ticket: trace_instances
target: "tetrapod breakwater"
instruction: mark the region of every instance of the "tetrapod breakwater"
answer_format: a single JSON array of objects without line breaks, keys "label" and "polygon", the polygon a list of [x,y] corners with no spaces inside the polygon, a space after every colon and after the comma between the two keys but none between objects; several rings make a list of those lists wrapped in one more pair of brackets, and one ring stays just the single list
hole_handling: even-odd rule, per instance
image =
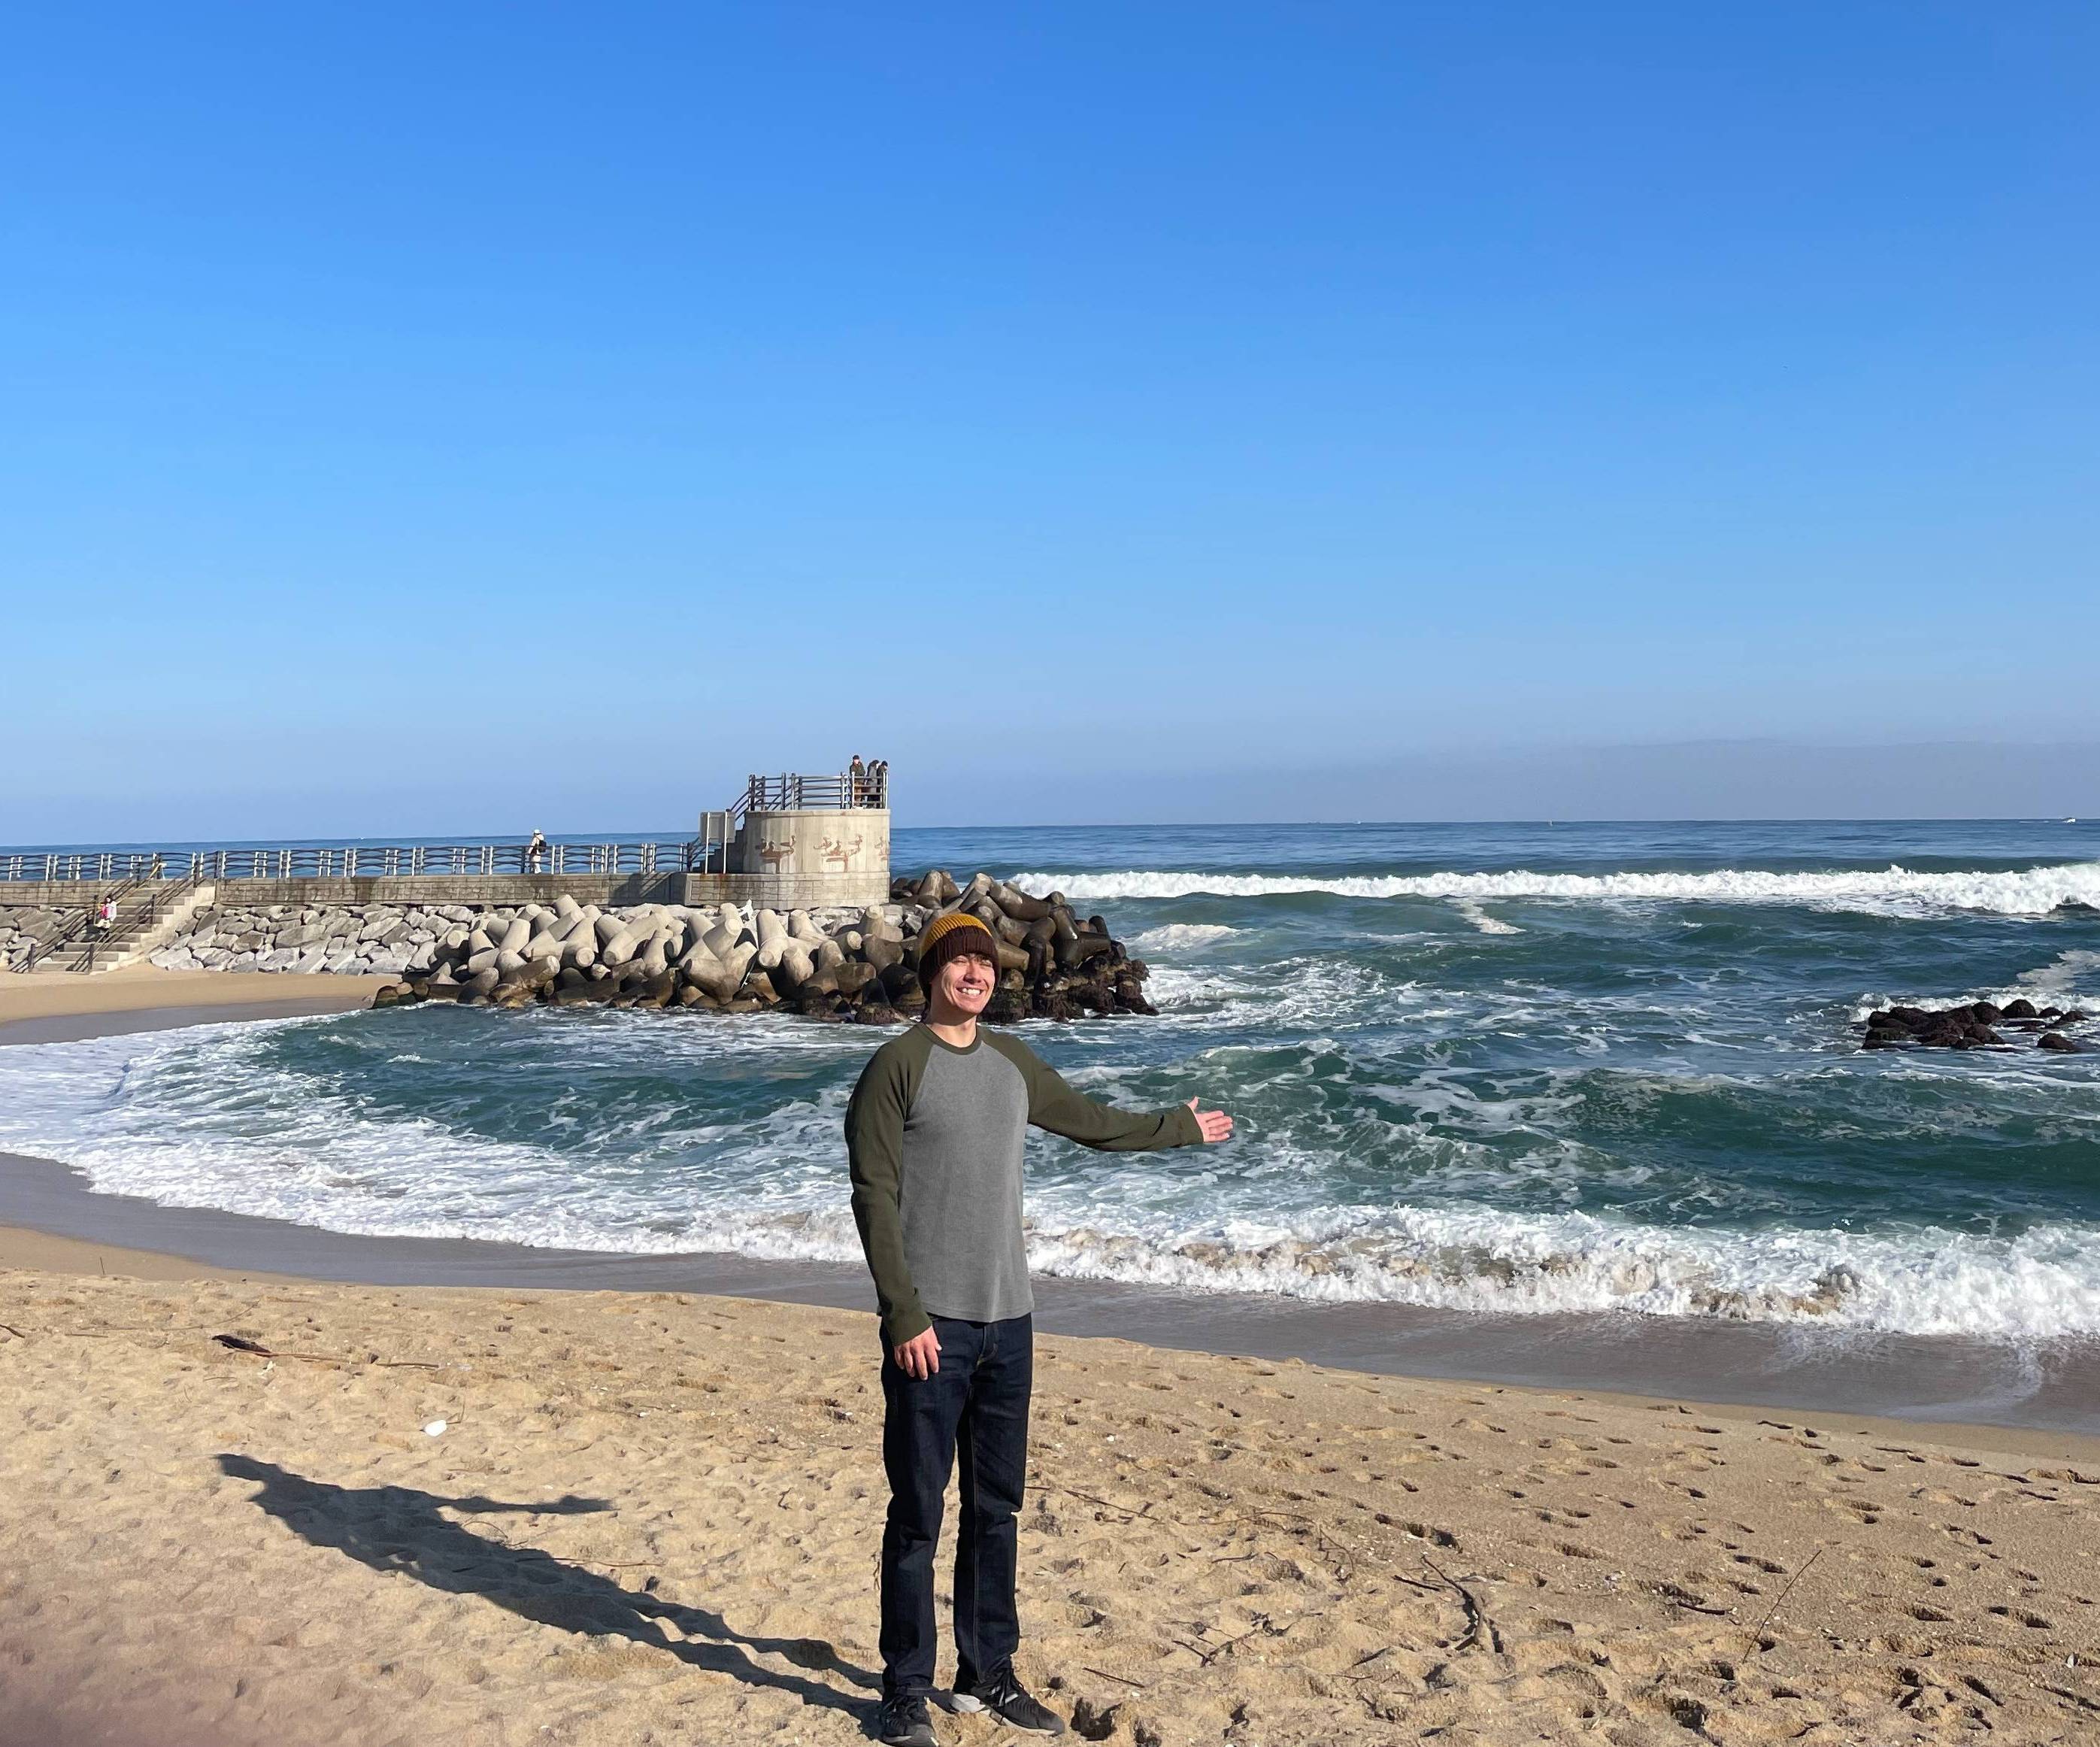
[{"label": "tetrapod breakwater", "polygon": [[567,895],[518,903],[235,905],[200,911],[184,932],[149,955],[161,968],[391,976],[399,980],[379,993],[377,1005],[445,999],[511,1008],[593,1004],[744,1013],[779,1010],[818,1019],[894,1024],[923,1011],[926,996],[917,975],[918,937],[934,916],[964,910],[985,921],[996,940],[1000,983],[986,1016],[992,1022],[1154,1012],[1143,991],[1148,968],[1110,935],[1103,917],[1079,915],[1059,893],[1035,897],[982,871],[962,882],[939,868],[893,881],[889,902],[854,908],[778,909],[740,903],[602,905]]}]

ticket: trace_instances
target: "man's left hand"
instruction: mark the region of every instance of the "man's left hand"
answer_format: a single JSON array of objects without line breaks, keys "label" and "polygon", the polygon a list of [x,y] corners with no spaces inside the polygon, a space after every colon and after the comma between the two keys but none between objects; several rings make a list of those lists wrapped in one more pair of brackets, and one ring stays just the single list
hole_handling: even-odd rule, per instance
[{"label": "man's left hand", "polygon": [[1233,1119],[1222,1110],[1204,1110],[1198,1108],[1198,1101],[1192,1096],[1187,1105],[1195,1115],[1203,1141],[1207,1144],[1214,1144],[1229,1138],[1233,1131]]}]

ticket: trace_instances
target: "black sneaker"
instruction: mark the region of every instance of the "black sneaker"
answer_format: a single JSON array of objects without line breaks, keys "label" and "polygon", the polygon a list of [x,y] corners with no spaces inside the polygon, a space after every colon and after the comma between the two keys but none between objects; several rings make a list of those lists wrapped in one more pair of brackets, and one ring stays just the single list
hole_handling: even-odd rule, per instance
[{"label": "black sneaker", "polygon": [[926,1701],[922,1696],[912,1696],[885,1699],[878,1710],[876,1737],[887,1747],[938,1747]]},{"label": "black sneaker", "polygon": [[966,1692],[959,1689],[953,1694],[953,1708],[960,1713],[988,1710],[1012,1727],[1030,1732],[1053,1736],[1065,1733],[1065,1723],[1022,1688],[1009,1667],[996,1675],[982,1680]]}]

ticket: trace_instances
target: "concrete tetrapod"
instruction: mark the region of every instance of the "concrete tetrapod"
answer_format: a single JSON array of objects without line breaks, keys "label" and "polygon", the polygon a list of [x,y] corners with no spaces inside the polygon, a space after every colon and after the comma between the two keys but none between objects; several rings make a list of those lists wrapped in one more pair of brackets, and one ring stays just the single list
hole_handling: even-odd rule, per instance
[{"label": "concrete tetrapod", "polygon": [[[894,883],[889,903],[854,910],[798,911],[657,903],[601,910],[566,894],[545,904],[245,906],[199,911],[193,928],[151,955],[161,968],[400,975],[407,980],[394,999],[500,998],[502,1003],[594,1001],[620,1006],[671,1004],[740,1013],[788,1004],[810,1017],[886,1025],[924,1005],[915,973],[918,934],[937,912],[965,907],[994,931],[999,974],[990,1021],[1150,1010],[1143,992],[1146,969],[1113,941],[1104,918],[1078,919],[1056,894],[1039,899],[987,874],[960,888],[936,870]],[[2027,1015],[2014,1003],[2005,1008],[2005,1022],[2040,1030],[2054,1011]],[[0,912],[0,945],[11,937],[7,915]]]},{"label": "concrete tetrapod", "polygon": [[757,913],[757,962],[763,968],[770,969],[779,964],[781,951],[790,937],[788,924],[772,909],[761,909]]}]

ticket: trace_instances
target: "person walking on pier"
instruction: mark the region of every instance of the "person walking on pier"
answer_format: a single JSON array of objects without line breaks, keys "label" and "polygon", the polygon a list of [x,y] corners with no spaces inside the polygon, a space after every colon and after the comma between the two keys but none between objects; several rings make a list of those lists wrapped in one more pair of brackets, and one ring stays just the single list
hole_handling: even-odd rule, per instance
[{"label": "person walking on pier", "polygon": [[525,849],[526,872],[536,875],[540,871],[542,861],[548,850],[548,840],[540,829],[536,827]]},{"label": "person walking on pier", "polygon": [[876,1734],[889,1747],[936,1747],[929,1709],[937,1653],[933,1569],[947,1478],[960,1454],[960,1497],[953,1590],[957,1666],[951,1704],[956,1711],[989,1710],[1016,1728],[1061,1735],[1065,1723],[1020,1685],[1012,1662],[1020,1639],[1016,1594],[1017,1525],[1026,1467],[1033,1348],[1032,1308],[1021,1220],[1023,1150],[1029,1125],[1108,1152],[1154,1149],[1224,1140],[1233,1131],[1229,1115],[1189,1104],[1149,1114],[1126,1112],[1084,1098],[1014,1038],[978,1027],[998,980],[997,942],[977,918],[957,911],[933,920],[921,933],[918,971],[929,1003],[923,1021],[877,1051],[860,1076],[845,1117],[853,1208],[881,1314],[884,1462],[891,1493],[880,1554],[880,1648],[885,1670]]}]

